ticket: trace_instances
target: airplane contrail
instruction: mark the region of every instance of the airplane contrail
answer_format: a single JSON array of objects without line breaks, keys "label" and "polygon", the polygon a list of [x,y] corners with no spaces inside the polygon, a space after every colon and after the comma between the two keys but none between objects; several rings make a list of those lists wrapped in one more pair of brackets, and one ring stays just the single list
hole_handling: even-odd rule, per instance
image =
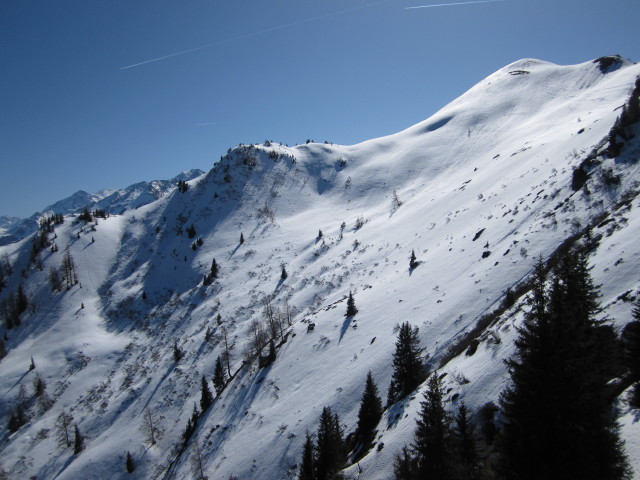
[{"label": "airplane contrail", "polygon": [[454,3],[434,4],[415,6],[405,8],[406,10],[413,9],[431,8],[436,7],[454,6],[459,5],[479,4],[482,3],[491,3],[495,2],[506,1],[507,0],[477,0],[473,1],[459,2]]},{"label": "airplane contrail", "polygon": [[[151,63],[190,53],[204,49],[213,47],[241,40],[292,27],[347,13],[372,7],[390,2],[395,0],[383,0],[365,5],[364,5],[305,19],[290,23],[276,26],[266,29],[214,42],[189,49],[176,52],[166,55],[150,59],[126,66],[120,68],[120,70],[125,70]],[[490,0],[494,2],[499,0]]]}]

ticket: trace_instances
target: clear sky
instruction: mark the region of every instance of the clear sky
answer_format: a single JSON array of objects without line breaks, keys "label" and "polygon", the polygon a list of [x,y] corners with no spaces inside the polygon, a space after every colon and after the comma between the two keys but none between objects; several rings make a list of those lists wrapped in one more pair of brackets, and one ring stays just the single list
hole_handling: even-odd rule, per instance
[{"label": "clear sky", "polygon": [[311,140],[350,144],[399,131],[428,117],[494,71],[518,59],[530,56],[560,64],[574,64],[615,53],[640,62],[640,0],[501,0],[465,2],[461,0],[240,0],[236,1],[178,0],[1,0],[0,9],[0,215],[26,216],[81,189],[92,192],[105,188],[121,188],[138,181],[169,178],[183,170],[197,168],[208,170],[231,146],[270,139],[291,145]]}]

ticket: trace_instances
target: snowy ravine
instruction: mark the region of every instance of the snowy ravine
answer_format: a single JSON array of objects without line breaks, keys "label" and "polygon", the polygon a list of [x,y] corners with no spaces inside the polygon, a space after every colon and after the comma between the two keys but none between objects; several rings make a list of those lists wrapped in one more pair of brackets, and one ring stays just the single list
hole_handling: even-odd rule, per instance
[{"label": "snowy ravine", "polygon": [[[449,408],[453,409],[463,399],[472,412],[498,398],[508,381],[504,360],[514,354],[515,327],[522,321],[524,295],[480,332],[475,354],[447,355],[448,349],[502,302],[505,291],[530,275],[536,257],[547,258],[566,239],[587,229],[599,240],[589,260],[594,281],[601,286],[602,314],[619,330],[631,319],[632,302],[640,297],[640,144],[635,136],[614,159],[605,153],[608,135],[640,76],[640,65],[612,57],[572,66],[560,66],[530,58],[518,61],[494,73],[428,119],[397,134],[351,146],[311,143],[291,148],[272,143],[234,148],[207,173],[189,181],[186,193],[176,190],[149,204],[87,224],[69,214],[50,236],[59,251],[41,250],[35,263],[30,261],[33,236],[0,248],[0,259],[8,258],[14,268],[0,299],[22,284],[32,303],[15,329],[4,330],[7,355],[0,362],[0,418],[6,418],[24,384],[31,420],[12,435],[1,429],[2,467],[14,478],[54,479],[191,478],[197,440],[208,479],[295,479],[306,431],[315,432],[324,405],[339,414],[345,433],[353,432],[367,371],[371,370],[383,398],[389,385],[397,324],[407,321],[419,328],[429,367],[443,373]],[[412,441],[422,388],[386,411],[378,427],[375,447],[357,464],[344,470],[348,479],[392,479],[394,454]],[[264,298],[283,313],[288,305],[293,315],[275,362],[266,368],[242,365],[252,320],[263,321]],[[231,344],[233,380],[203,416],[185,451],[175,447],[200,396],[201,375],[211,380],[216,359],[225,349],[219,337],[224,326]],[[636,477],[640,479],[640,413],[629,409],[624,393],[619,400],[621,431]],[[63,409],[70,414],[87,441],[83,453],[57,446],[55,421]],[[73,257],[79,284],[54,294],[48,284],[49,269],[60,266],[66,250]],[[32,398],[35,375],[45,380],[52,407],[43,413]],[[141,427],[146,408],[164,432],[152,446]],[[572,190],[572,171],[589,157],[588,179],[582,188]],[[352,291],[359,311],[352,320],[345,318],[346,296]],[[214,258],[220,267],[218,279],[208,286],[202,284]],[[125,472],[125,452],[130,451],[138,466],[132,475]],[[409,256],[413,248],[421,265],[409,271]],[[176,364],[173,351],[174,340],[185,355]],[[204,341],[208,326],[214,339]],[[283,264],[289,277],[280,279]]]}]

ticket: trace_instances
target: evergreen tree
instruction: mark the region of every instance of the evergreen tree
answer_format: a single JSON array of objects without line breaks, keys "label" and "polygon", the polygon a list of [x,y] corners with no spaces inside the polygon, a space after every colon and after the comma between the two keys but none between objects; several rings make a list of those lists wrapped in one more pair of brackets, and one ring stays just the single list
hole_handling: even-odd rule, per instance
[{"label": "evergreen tree", "polygon": [[627,324],[623,331],[622,336],[624,364],[628,371],[629,379],[632,383],[636,383],[632,390],[631,397],[631,407],[640,408],[640,302],[637,302],[632,312],[634,320]]},{"label": "evergreen tree", "polygon": [[462,479],[473,480],[479,477],[478,459],[475,441],[475,432],[474,425],[469,421],[468,410],[464,402],[461,402],[455,419],[456,427],[458,461],[457,462],[457,477]]},{"label": "evergreen tree", "polygon": [[213,382],[216,393],[219,396],[225,388],[227,380],[226,373],[224,368],[222,364],[221,356],[218,356],[216,362],[214,373]]},{"label": "evergreen tree", "polygon": [[244,237],[242,231],[241,233],[239,242],[241,246],[244,242]]},{"label": "evergreen tree", "polygon": [[92,217],[91,213],[87,207],[84,207],[83,211],[82,211],[78,217],[79,220],[86,222],[90,222],[92,221]]},{"label": "evergreen tree", "polygon": [[500,448],[501,460],[499,464],[502,476],[512,480],[581,478],[585,480],[629,478],[629,470],[617,432],[611,397],[607,391],[607,384],[611,377],[611,364],[604,359],[613,357],[612,352],[605,351],[610,344],[602,342],[604,325],[595,319],[598,292],[589,275],[586,257],[566,251],[560,258],[553,275],[548,293],[544,268],[541,261],[536,265],[529,311],[516,341],[517,355],[507,362],[512,385],[503,392],[501,403],[505,422]]},{"label": "evergreen tree", "polygon": [[127,451],[126,454],[125,468],[128,473],[133,473],[135,470],[135,464],[133,459],[129,451]]},{"label": "evergreen tree", "polygon": [[204,375],[202,375],[201,382],[201,393],[200,406],[203,413],[208,409],[211,404],[213,400],[212,394],[209,388],[206,380]]},{"label": "evergreen tree", "polygon": [[421,404],[421,410],[419,414],[413,447],[417,457],[417,464],[418,478],[447,480],[452,478],[451,437],[451,430],[449,417],[443,405],[444,392],[437,371],[431,377],[428,383],[428,388],[424,395],[425,400]]},{"label": "evergreen tree", "polygon": [[211,279],[217,279],[218,275],[218,272],[219,268],[215,259],[215,257],[212,261],[211,269],[210,274]]},{"label": "evergreen tree", "polygon": [[334,474],[342,468],[346,459],[344,447],[342,431],[339,424],[339,419],[337,415],[332,413],[330,407],[324,407],[321,416],[317,434],[316,455],[316,480],[328,480]]},{"label": "evergreen tree", "polygon": [[7,428],[11,434],[12,433],[16,432],[19,428],[28,422],[29,418],[27,412],[26,397],[25,399],[22,390],[16,402],[16,405],[10,409],[10,413],[7,425]]},{"label": "evergreen tree", "polygon": [[74,454],[76,455],[83,451],[85,447],[85,443],[84,438],[80,432],[78,426],[74,424]]},{"label": "evergreen tree", "polygon": [[364,392],[363,391],[358,417],[357,430],[357,435],[363,443],[368,445],[372,439],[374,430],[383,414],[382,401],[378,393],[378,390],[373,378],[371,371],[369,371],[366,380]]},{"label": "evergreen tree", "polygon": [[29,306],[29,301],[24,291],[22,284],[19,284],[17,289],[16,300],[16,313],[18,316],[27,310],[28,304]]},{"label": "evergreen tree", "polygon": [[314,448],[312,436],[307,431],[306,436],[306,440],[303,449],[302,459],[299,470],[298,475],[298,480],[315,480],[315,467]]},{"label": "evergreen tree", "polygon": [[412,453],[406,445],[402,449],[401,453],[397,454],[394,459],[394,480],[411,480],[416,479],[417,475],[416,470],[415,460],[411,454]]},{"label": "evergreen tree", "polygon": [[408,322],[404,322],[400,327],[396,344],[396,348],[393,357],[393,373],[391,383],[389,387],[387,403],[389,405],[404,397],[415,389],[421,383],[424,378],[424,368],[421,357],[423,350],[420,346],[420,341],[418,335],[419,331],[418,327],[412,327]]},{"label": "evergreen tree", "polygon": [[287,272],[286,271],[284,263],[281,268],[281,277],[280,277],[282,281],[286,280],[288,276]]},{"label": "evergreen tree", "polygon": [[355,316],[358,312],[358,309],[356,308],[354,299],[351,290],[347,301],[347,307],[345,315],[347,317],[351,317]]},{"label": "evergreen tree", "polygon": [[414,250],[412,248],[412,251],[410,257],[410,261],[409,265],[410,269],[411,270],[415,269],[418,265],[419,263],[417,260]]},{"label": "evergreen tree", "polygon": [[174,360],[177,364],[182,358],[184,354],[182,350],[178,347],[177,340],[174,340],[173,350],[173,354]]}]

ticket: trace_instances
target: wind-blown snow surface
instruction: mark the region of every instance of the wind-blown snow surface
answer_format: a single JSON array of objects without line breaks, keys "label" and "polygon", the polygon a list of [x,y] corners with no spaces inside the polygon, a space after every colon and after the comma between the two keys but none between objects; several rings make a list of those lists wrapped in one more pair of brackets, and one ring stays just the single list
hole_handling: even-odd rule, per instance
[{"label": "wind-blown snow surface", "polygon": [[[354,430],[366,373],[371,370],[383,396],[389,384],[397,324],[407,320],[420,328],[420,337],[434,368],[452,343],[501,302],[505,290],[528,275],[537,256],[547,257],[568,236],[608,213],[607,220],[592,230],[602,237],[590,261],[595,282],[602,285],[603,312],[619,329],[630,319],[631,301],[640,293],[639,265],[638,143],[629,142],[618,159],[603,158],[587,183],[588,191],[571,191],[571,171],[605,139],[640,74],[640,66],[623,61],[604,74],[595,62],[565,67],[527,58],[501,69],[425,121],[397,134],[351,146],[311,144],[290,148],[275,144],[235,148],[208,173],[192,180],[186,193],[176,191],[146,206],[100,221],[95,230],[69,219],[55,230],[58,253],[41,252],[43,271],[28,266],[30,239],[0,248],[19,270],[28,269],[27,279],[12,277],[7,290],[16,288],[20,279],[36,305],[17,329],[8,331],[7,354],[0,364],[1,413],[6,414],[24,384],[30,396],[35,373],[45,378],[54,405],[44,414],[33,404],[31,421],[13,435],[3,434],[3,466],[17,478],[190,478],[196,438],[209,478],[275,479],[294,478],[306,431],[315,431],[322,407],[329,406],[339,415],[347,433]],[[452,409],[462,398],[472,410],[497,399],[508,381],[503,360],[514,353],[515,327],[522,319],[521,299],[482,335],[476,354],[455,357],[442,367]],[[417,394],[388,409],[378,428],[377,446],[346,474],[363,479],[392,478],[393,455],[412,440],[421,394]],[[203,340],[207,326],[219,334],[218,313],[234,344],[231,367],[236,376],[200,421],[188,449],[178,456],[174,448],[200,395],[200,375],[210,379],[222,344]],[[266,296],[281,310],[286,302],[296,310],[288,335],[271,367],[241,367],[251,321],[262,318],[262,301]],[[55,443],[55,418],[65,408],[86,437],[86,450],[75,456]],[[50,293],[46,279],[50,266],[58,267],[67,248],[75,261],[80,285],[60,294]],[[640,471],[638,411],[629,410],[623,395],[620,402],[622,431],[635,471]],[[143,410],[150,407],[165,433],[155,446],[147,444],[141,429]],[[207,287],[201,281],[215,258],[220,267],[219,279]],[[344,317],[348,292],[353,291],[359,312],[352,320]],[[129,450],[138,464],[133,476],[124,471],[124,453]],[[619,184],[607,185],[602,178],[607,169],[620,176]],[[175,364],[172,347],[175,339],[186,356]],[[421,264],[411,272],[408,267],[412,248]],[[185,231],[193,224],[198,234],[190,239]],[[280,280],[282,264],[290,275]],[[27,371],[32,356],[38,368]],[[204,245],[191,248],[199,236]],[[393,203],[394,190],[402,204]]]}]

